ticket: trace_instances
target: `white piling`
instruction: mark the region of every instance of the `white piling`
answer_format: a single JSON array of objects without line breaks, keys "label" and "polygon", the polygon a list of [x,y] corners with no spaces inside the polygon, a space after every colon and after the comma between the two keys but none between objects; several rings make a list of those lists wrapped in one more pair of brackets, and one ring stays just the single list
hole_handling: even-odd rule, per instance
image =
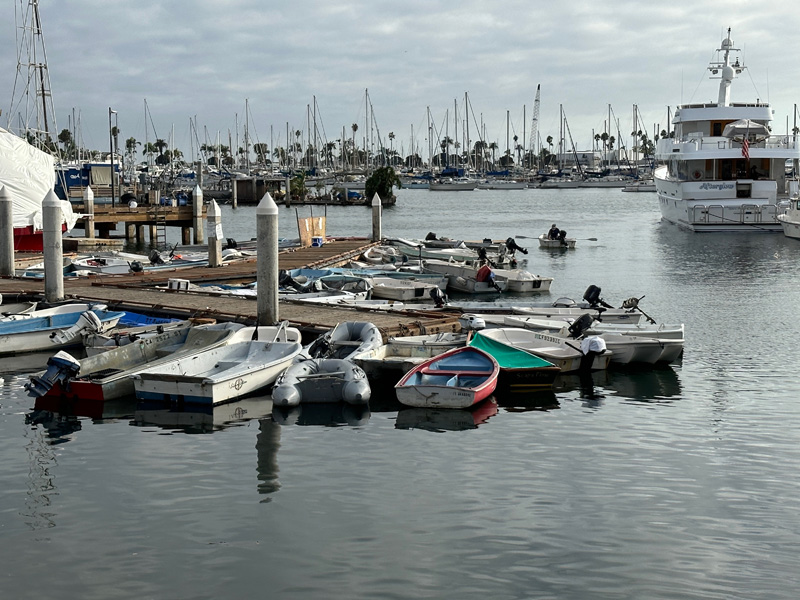
[{"label": "white piling", "polygon": [[285,196],[284,200],[286,206],[289,206],[291,202],[291,180],[289,176],[287,176],[285,182]]},{"label": "white piling", "polygon": [[63,252],[62,229],[63,212],[61,208],[62,204],[52,189],[47,194],[42,204],[43,216],[43,240],[45,301],[50,302],[57,302],[64,299]]},{"label": "white piling", "polygon": [[372,198],[371,204],[372,208],[372,242],[379,242],[382,238],[382,203],[381,199],[377,193],[375,193]]},{"label": "white piling", "polygon": [[209,267],[218,267],[222,265],[222,248],[221,243],[223,236],[221,217],[221,212],[219,206],[215,200],[211,200],[207,210],[207,221],[209,233],[208,236]]},{"label": "white piling", "polygon": [[204,238],[203,223],[203,194],[202,189],[199,185],[195,185],[192,196],[193,200],[192,204],[193,208],[193,229],[194,233],[193,238],[194,244],[201,244]]},{"label": "white piling", "polygon": [[279,320],[278,309],[278,208],[268,191],[261,200],[256,210],[257,220],[257,305],[258,325],[275,325]]},{"label": "white piling", "polygon": [[15,276],[13,218],[13,203],[11,195],[6,186],[0,186],[0,276],[8,276],[12,277]]},{"label": "white piling", "polygon": [[94,194],[91,188],[87,186],[83,192],[84,211],[87,216],[85,218],[85,237],[93,239],[95,237],[94,202]]}]

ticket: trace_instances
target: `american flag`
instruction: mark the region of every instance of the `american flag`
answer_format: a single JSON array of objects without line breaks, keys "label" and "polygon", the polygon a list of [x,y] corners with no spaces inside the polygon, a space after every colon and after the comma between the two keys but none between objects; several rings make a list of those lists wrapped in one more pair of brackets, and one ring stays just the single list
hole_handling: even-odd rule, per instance
[{"label": "american flag", "polygon": [[743,140],[742,145],[742,156],[747,160],[751,159],[750,158],[749,151],[749,142],[746,136]]}]

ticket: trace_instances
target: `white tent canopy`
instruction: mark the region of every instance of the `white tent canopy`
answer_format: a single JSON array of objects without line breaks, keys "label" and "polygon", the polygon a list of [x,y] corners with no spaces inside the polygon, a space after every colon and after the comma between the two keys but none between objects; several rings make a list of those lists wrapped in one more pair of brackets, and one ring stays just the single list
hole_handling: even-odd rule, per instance
[{"label": "white tent canopy", "polygon": [[[4,186],[12,198],[14,228],[32,225],[37,229],[42,229],[42,203],[48,192],[54,189],[55,181],[54,159],[51,155],[36,148],[18,136],[0,128],[0,186]],[[76,219],[69,202],[63,201],[64,219],[71,230]]]}]

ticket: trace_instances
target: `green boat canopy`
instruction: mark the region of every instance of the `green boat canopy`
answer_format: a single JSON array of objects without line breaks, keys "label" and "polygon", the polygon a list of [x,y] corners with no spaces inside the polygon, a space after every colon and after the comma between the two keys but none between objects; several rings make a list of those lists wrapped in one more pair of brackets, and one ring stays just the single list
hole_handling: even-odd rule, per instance
[{"label": "green boat canopy", "polygon": [[493,356],[498,363],[501,369],[526,369],[555,366],[553,364],[522,349],[513,347],[483,336],[477,331],[470,341],[469,345],[480,349]]}]

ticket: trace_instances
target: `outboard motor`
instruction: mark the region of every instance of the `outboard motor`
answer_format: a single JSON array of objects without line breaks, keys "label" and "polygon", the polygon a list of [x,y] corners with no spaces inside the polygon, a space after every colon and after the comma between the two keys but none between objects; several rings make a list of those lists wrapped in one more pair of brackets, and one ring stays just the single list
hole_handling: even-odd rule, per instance
[{"label": "outboard motor", "polygon": [[152,265],[164,264],[165,261],[161,257],[161,256],[157,249],[153,249],[150,253],[148,257],[151,264]]},{"label": "outboard motor", "polygon": [[580,349],[583,355],[581,359],[581,363],[579,369],[582,372],[588,372],[591,370],[595,357],[606,352],[606,344],[604,338],[597,336],[588,336],[581,341]]},{"label": "outboard motor", "polygon": [[60,351],[49,358],[47,364],[48,368],[43,374],[30,376],[30,381],[23,386],[30,396],[36,398],[43,396],[57,383],[64,385],[68,380],[76,376],[80,370],[80,362],[65,351]]},{"label": "outboard motor", "polygon": [[302,285],[292,278],[286,270],[280,270],[278,279],[279,285],[285,288],[291,288],[300,291],[304,288]]},{"label": "outboard motor", "polygon": [[628,299],[623,302],[621,308],[622,308],[630,312],[637,310],[644,316],[645,316],[648,322],[652,324],[656,324],[656,321],[642,310],[638,305],[640,300],[646,296],[639,297],[641,298],[632,297]]},{"label": "outboard motor", "polygon": [[516,242],[514,238],[510,237],[506,239],[506,246],[512,253],[519,251],[524,254],[528,255],[528,250],[519,246]]},{"label": "outboard motor", "polygon": [[436,308],[440,308],[444,307],[448,300],[446,294],[438,287],[433,287],[429,292],[429,296],[433,301]]},{"label": "outboard motor", "polygon": [[565,238],[567,234],[566,230],[561,229],[559,233],[559,238],[558,238],[561,243],[562,246],[567,246],[568,244]]},{"label": "outboard motor", "polygon": [[332,348],[330,339],[328,334],[323,334],[309,345],[307,352],[310,358],[326,358],[330,353]]},{"label": "outboard motor", "polygon": [[430,232],[426,235],[425,240],[428,241],[433,241],[437,240],[437,236],[434,232]]},{"label": "outboard motor", "polygon": [[484,319],[472,314],[463,314],[457,319],[463,330],[474,331],[485,329],[486,325]]},{"label": "outboard motor", "polygon": [[600,296],[601,288],[591,284],[586,290],[583,296],[583,298],[592,308],[597,309],[600,307],[609,308],[613,308],[609,303],[604,302]]},{"label": "outboard motor", "polygon": [[568,328],[570,337],[577,338],[584,334],[591,326],[595,319],[589,314],[587,313],[582,315],[571,324]]},{"label": "outboard motor", "polygon": [[103,328],[103,324],[97,315],[92,310],[87,310],[80,315],[74,325],[64,330],[54,332],[50,334],[50,342],[61,345],[66,344],[85,332],[100,332]]},{"label": "outboard motor", "polygon": [[144,268],[141,262],[136,260],[129,263],[129,270],[134,273],[139,273],[143,272]]},{"label": "outboard motor", "polygon": [[226,249],[234,249],[238,248],[238,245],[235,239],[231,238],[227,238],[226,240],[227,246],[226,244]]}]

